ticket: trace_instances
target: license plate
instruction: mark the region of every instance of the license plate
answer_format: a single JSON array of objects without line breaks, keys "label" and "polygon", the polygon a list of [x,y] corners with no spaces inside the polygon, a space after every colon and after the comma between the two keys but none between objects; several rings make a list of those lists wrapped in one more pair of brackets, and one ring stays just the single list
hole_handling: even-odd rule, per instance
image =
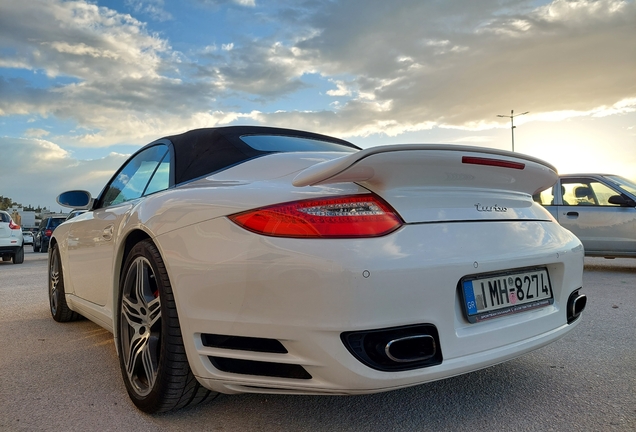
[{"label": "license plate", "polygon": [[461,284],[465,310],[468,320],[472,323],[546,306],[553,303],[553,295],[548,272],[546,268],[534,268],[517,271],[488,275],[466,277],[461,280]]}]

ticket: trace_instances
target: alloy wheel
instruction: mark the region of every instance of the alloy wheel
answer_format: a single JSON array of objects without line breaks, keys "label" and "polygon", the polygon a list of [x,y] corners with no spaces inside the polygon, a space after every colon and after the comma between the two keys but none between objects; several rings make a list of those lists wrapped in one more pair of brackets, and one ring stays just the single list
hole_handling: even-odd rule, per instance
[{"label": "alloy wheel", "polygon": [[52,314],[55,315],[57,311],[58,307],[59,299],[59,293],[58,286],[60,279],[60,265],[58,253],[51,256],[50,275],[49,274],[50,280],[49,286],[50,292],[49,298],[50,300],[50,306]]},{"label": "alloy wheel", "polygon": [[151,392],[157,379],[161,348],[161,305],[155,273],[149,261],[144,257],[139,256],[135,259],[128,268],[124,281],[121,300],[120,327],[120,333],[123,363],[128,379],[134,390],[140,396],[145,396]]}]

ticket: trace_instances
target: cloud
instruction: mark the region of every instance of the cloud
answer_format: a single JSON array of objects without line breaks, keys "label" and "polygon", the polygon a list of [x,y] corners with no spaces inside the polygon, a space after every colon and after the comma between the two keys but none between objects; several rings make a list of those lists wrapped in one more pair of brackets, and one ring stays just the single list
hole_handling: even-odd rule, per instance
[{"label": "cloud", "polygon": [[32,129],[27,129],[24,134],[26,137],[33,138],[40,138],[44,136],[46,136],[50,134],[50,132],[43,129],[35,128],[30,128]]},{"label": "cloud", "polygon": [[[390,136],[437,127],[476,130],[507,126],[496,114],[513,109],[531,112],[531,116],[607,115],[634,111],[636,95],[636,57],[625,54],[633,51],[635,2],[614,0],[580,1],[557,0],[537,8],[531,0],[511,4],[498,0],[442,2],[363,0],[321,2],[212,0],[199,1],[201,13],[229,9],[236,27],[228,27],[226,43],[210,41],[199,50],[181,52],[172,48],[173,41],[148,29],[149,25],[127,14],[84,1],[34,0],[27,2],[0,1],[0,67],[32,71],[33,80],[0,75],[0,116],[28,115],[74,122],[78,128],[58,140],[72,146],[109,146],[116,143],[140,144],[158,136],[195,127],[225,124],[246,119],[315,130],[349,137],[383,133]],[[304,76],[320,76],[326,87],[321,93],[333,99],[321,109],[282,109],[271,102],[284,101],[312,88]],[[160,21],[174,18],[164,10],[164,0],[126,0],[126,5],[138,14]]]},{"label": "cloud", "polygon": [[135,12],[147,15],[156,21],[162,22],[172,20],[173,16],[169,13],[164,10],[164,0],[125,0],[125,4],[133,9]]},{"label": "cloud", "polygon": [[144,30],[144,24],[125,14],[120,14],[109,9],[85,2],[72,2],[35,0],[27,2],[2,2],[2,13],[0,17],[0,46],[11,49],[2,57],[6,60],[23,63],[28,69],[41,72],[50,77],[66,76],[88,81],[104,79],[118,79],[124,77],[153,78],[157,76],[156,70],[161,61],[160,55],[169,49],[167,42]]},{"label": "cloud", "polygon": [[98,194],[109,179],[119,167],[127,159],[128,155],[112,153],[103,158],[92,160],[78,160],[70,153],[51,141],[39,139],[24,139],[0,137],[0,152],[3,156],[0,160],[0,184],[4,185],[2,195],[11,199],[23,205],[44,206],[50,209],[56,209],[60,206],[55,203],[56,196],[63,191],[75,189],[89,190],[94,196]]},{"label": "cloud", "polygon": [[[35,78],[48,84],[37,86],[25,79],[0,77],[0,115],[36,115],[74,121],[85,131],[66,138],[74,145],[104,146],[128,141],[141,142],[165,129],[162,125],[182,122],[181,128],[196,125],[201,113],[212,112],[211,103],[218,94],[218,85],[213,79],[185,80],[181,78],[178,70],[180,63],[179,53],[172,51],[167,41],[147,31],[144,24],[125,14],[84,2],[40,1],[21,3],[2,2],[0,17],[0,48],[5,54],[0,61],[0,67],[22,68],[32,70]],[[228,118],[229,113],[218,116],[210,113],[210,118]]]},{"label": "cloud", "polygon": [[[365,1],[333,2],[308,19],[317,30],[315,35],[295,44],[304,53],[300,57],[325,74],[354,76],[352,87],[357,87],[358,95],[336,114],[344,123],[335,127],[340,133],[349,121],[353,135],[374,128],[373,124],[396,123],[395,130],[435,124],[476,130],[493,126],[494,117],[499,111],[515,107],[535,113],[561,111],[588,112],[623,103],[628,111],[634,108],[634,103],[620,102],[634,99],[636,87],[632,72],[636,69],[636,57],[624,54],[633,51],[633,24],[636,20],[635,3],[609,0],[575,2],[557,0],[546,6],[515,13],[501,13],[498,2],[447,2],[443,4],[417,1],[392,3]],[[310,113],[304,123],[320,121],[323,113]],[[358,19],[350,20],[355,10]],[[378,110],[378,106],[386,106],[387,110]]]},{"label": "cloud", "polygon": [[195,0],[199,3],[209,6],[221,6],[231,4],[240,5],[238,6],[255,7],[256,5],[256,0]]}]

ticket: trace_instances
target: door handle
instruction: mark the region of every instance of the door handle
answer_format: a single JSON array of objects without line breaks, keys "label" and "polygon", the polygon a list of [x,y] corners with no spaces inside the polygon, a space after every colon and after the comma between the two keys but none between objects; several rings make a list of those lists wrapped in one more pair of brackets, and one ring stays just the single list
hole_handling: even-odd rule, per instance
[{"label": "door handle", "polygon": [[114,226],[112,225],[110,225],[103,229],[102,237],[107,241],[112,239],[113,232],[114,230]]},{"label": "door handle", "polygon": [[578,212],[570,211],[572,212],[568,212],[567,211],[566,216],[577,217],[579,216],[579,213]]}]

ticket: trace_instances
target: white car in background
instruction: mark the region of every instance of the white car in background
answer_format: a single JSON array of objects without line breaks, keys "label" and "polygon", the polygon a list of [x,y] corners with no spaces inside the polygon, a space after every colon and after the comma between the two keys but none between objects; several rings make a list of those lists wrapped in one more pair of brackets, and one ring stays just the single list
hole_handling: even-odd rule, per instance
[{"label": "white car in background", "polygon": [[51,314],[56,321],[71,321],[82,315],[114,333],[122,374],[130,399],[144,412],[175,410],[221,393],[358,394],[385,391],[441,379],[491,366],[539,348],[569,333],[579,322],[586,301],[582,288],[583,248],[577,237],[561,227],[543,207],[532,200],[533,194],[552,185],[558,178],[554,168],[541,160],[515,153],[472,147],[441,145],[398,145],[360,149],[346,141],[307,132],[265,127],[239,126],[196,130],[160,139],[134,153],[94,200],[87,191],[69,191],[58,196],[59,204],[87,211],[59,225],[51,235],[49,257],[49,293]]},{"label": "white car in background", "polygon": [[33,245],[34,239],[33,233],[30,231],[23,231],[23,236],[24,244],[27,245]]},{"label": "white car in background", "polygon": [[24,245],[23,234],[20,226],[14,223],[10,214],[5,211],[0,210],[0,256],[3,261],[11,261],[15,264],[22,264],[24,260]]}]

